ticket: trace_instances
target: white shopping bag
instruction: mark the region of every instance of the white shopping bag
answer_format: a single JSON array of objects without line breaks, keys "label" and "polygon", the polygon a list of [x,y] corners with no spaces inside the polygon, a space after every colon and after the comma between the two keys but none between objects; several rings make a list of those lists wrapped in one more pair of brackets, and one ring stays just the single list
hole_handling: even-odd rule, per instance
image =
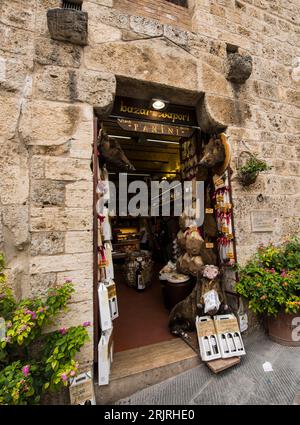
[{"label": "white shopping bag", "polygon": [[240,331],[241,333],[245,332],[248,328],[248,316],[246,312],[245,311],[244,305],[242,299],[240,299],[239,307],[237,312]]},{"label": "white shopping bag", "polygon": [[103,332],[100,339],[98,346],[98,386],[104,385],[109,385],[109,380],[111,365],[113,358],[113,341],[112,328],[110,330]]},{"label": "white shopping bag", "polygon": [[211,313],[211,312],[215,313],[219,310],[220,304],[219,297],[217,291],[213,289],[207,292],[203,295],[204,302],[205,304],[205,308],[204,313],[212,314]]},{"label": "white shopping bag", "polygon": [[99,310],[100,326],[102,331],[108,330],[108,329],[112,328],[112,323],[110,310],[109,303],[108,290],[106,286],[103,282],[100,282],[99,285],[98,290]]}]

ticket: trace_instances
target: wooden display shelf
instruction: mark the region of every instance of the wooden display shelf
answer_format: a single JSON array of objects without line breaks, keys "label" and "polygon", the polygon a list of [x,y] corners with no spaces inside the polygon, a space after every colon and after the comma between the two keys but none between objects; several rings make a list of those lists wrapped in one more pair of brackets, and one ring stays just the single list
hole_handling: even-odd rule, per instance
[{"label": "wooden display shelf", "polygon": [[129,240],[113,243],[113,246],[122,246],[127,245],[140,243],[140,240],[138,239],[134,239],[136,240]]},{"label": "wooden display shelf", "polygon": [[113,251],[112,255],[112,259],[121,259],[126,258],[128,254],[126,253],[121,252],[119,253],[114,253]]}]

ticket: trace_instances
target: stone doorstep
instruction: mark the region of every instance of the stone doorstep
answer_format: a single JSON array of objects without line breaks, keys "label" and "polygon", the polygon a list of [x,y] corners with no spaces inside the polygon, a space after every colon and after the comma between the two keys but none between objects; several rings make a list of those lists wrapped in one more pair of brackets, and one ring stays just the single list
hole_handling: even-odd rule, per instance
[{"label": "stone doorstep", "polygon": [[130,396],[136,392],[175,376],[199,365],[201,361],[196,353],[185,344],[182,340],[177,339],[135,349],[129,350],[115,354],[112,366],[110,384],[105,386],[98,386],[96,381],[94,386],[97,405],[103,405],[112,404],[118,400]]}]

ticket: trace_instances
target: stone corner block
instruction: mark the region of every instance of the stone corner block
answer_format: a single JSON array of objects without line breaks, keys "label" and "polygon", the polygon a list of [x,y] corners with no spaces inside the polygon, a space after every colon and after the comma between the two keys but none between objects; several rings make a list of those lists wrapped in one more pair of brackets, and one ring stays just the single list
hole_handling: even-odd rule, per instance
[{"label": "stone corner block", "polygon": [[87,12],[76,10],[57,8],[53,9],[48,9],[47,14],[47,22],[49,31],[52,39],[63,41],[66,41],[83,46],[88,45],[88,16]]},{"label": "stone corner block", "polygon": [[249,55],[242,55],[238,53],[230,53],[227,57],[225,63],[225,67],[226,79],[233,83],[242,84],[249,78],[252,72],[253,64],[252,57]]}]

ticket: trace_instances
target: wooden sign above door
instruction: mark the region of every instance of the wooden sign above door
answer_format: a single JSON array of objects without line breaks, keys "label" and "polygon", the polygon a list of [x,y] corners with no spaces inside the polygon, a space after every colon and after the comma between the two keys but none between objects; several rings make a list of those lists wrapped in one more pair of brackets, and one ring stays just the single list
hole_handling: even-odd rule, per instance
[{"label": "wooden sign above door", "polygon": [[193,128],[167,124],[163,124],[151,122],[133,120],[121,119],[116,119],[118,124],[123,130],[132,131],[143,133],[150,133],[154,134],[174,136],[183,137],[189,137],[193,134],[194,130]]},{"label": "wooden sign above door", "polygon": [[164,110],[160,111],[153,109],[150,104],[150,101],[143,100],[124,97],[116,97],[114,107],[112,112],[112,116],[139,120],[154,121],[161,123],[166,123],[178,125],[193,126],[198,126],[195,110],[194,108],[177,105],[168,104]]}]

